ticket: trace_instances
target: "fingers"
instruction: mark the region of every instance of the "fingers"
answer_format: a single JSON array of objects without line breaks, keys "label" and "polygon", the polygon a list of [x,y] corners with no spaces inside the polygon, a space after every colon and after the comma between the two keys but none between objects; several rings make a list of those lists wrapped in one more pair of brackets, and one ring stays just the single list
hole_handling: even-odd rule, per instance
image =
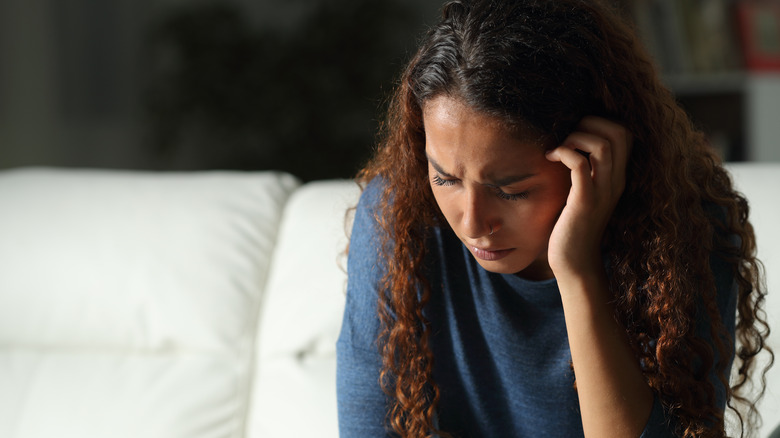
[{"label": "fingers", "polygon": [[572,187],[584,192],[586,186],[592,186],[597,192],[608,194],[607,198],[616,203],[623,191],[625,186],[626,165],[632,144],[631,134],[622,125],[600,117],[589,116],[583,119],[575,132],[568,136],[562,144],[548,154],[548,160],[561,162],[572,170]]},{"label": "fingers", "polygon": [[583,119],[578,126],[578,131],[588,133],[604,139],[608,144],[610,151],[611,178],[613,182],[613,187],[620,195],[625,187],[626,168],[628,160],[633,143],[633,138],[630,132],[623,126],[615,122],[600,117],[588,116]]},{"label": "fingers", "polygon": [[561,145],[547,154],[547,160],[560,162],[571,170],[572,191],[576,195],[589,195],[593,186],[593,171],[588,155],[579,152],[573,147]]},{"label": "fingers", "polygon": [[620,148],[616,148],[616,152],[619,153],[621,159],[625,162],[629,156],[633,140],[631,133],[623,125],[604,118],[593,116],[588,116],[583,118],[578,126],[578,130],[591,133],[608,139],[610,143],[616,146],[621,146]]}]

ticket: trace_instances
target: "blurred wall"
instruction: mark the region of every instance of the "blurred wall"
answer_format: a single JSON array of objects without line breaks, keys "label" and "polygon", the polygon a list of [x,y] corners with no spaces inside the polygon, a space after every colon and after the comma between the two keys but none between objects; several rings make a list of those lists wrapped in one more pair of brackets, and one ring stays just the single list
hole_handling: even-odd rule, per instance
[{"label": "blurred wall", "polygon": [[136,147],[137,126],[134,117],[138,110],[138,66],[134,65],[144,16],[143,3],[124,0],[105,2],[97,0],[79,0],[64,2],[53,0],[4,0],[0,5],[0,164],[4,167],[20,165],[83,165],[138,166],[146,159]]},{"label": "blurred wall", "polygon": [[[0,168],[37,165],[172,170],[219,169],[277,169],[291,172],[305,180],[352,176],[371,153],[386,97],[424,29],[437,18],[441,0],[185,0],[4,0],[0,1]],[[695,120],[716,133],[734,125],[730,136],[714,135],[737,145],[722,155],[730,159],[777,157],[778,77],[747,81],[738,73],[712,85],[697,76],[683,75],[683,86],[671,84]]]},{"label": "blurred wall", "polygon": [[0,4],[0,168],[35,165],[152,169],[283,169],[307,179],[350,176],[369,155],[385,98],[422,30],[438,16],[439,1],[397,0],[377,3],[354,0],[244,0],[222,1],[141,0],[3,0]]}]

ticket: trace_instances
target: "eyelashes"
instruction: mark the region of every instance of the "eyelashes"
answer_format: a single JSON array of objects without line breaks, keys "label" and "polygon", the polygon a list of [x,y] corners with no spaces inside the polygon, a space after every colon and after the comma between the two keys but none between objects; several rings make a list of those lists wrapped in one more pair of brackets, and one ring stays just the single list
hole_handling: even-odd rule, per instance
[{"label": "eyelashes", "polygon": [[450,186],[455,184],[455,180],[446,180],[442,178],[438,175],[434,175],[432,178],[433,183],[438,186]]},{"label": "eyelashes", "polygon": [[[514,194],[507,193],[503,191],[496,187],[495,192],[496,196],[501,199],[510,201],[514,201],[528,198],[529,192],[527,191],[522,192]],[[431,178],[433,184],[439,186],[450,186],[454,185],[458,181],[454,180],[448,180],[443,178],[437,174]]]},{"label": "eyelashes", "polygon": [[528,191],[521,192],[516,194],[509,194],[504,192],[499,189],[496,189],[496,195],[500,198],[506,200],[514,201],[528,198]]}]

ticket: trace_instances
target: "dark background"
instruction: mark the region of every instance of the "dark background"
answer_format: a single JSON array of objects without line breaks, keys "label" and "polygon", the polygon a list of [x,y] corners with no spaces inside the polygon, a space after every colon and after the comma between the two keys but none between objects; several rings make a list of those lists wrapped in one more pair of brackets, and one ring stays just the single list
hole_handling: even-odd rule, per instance
[{"label": "dark background", "polygon": [[247,170],[274,169],[291,172],[304,180],[352,176],[370,155],[388,95],[426,27],[438,18],[440,1],[280,0],[186,1],[113,0],[2,0],[0,10],[0,168],[35,165],[166,170],[233,169]]},{"label": "dark background", "polygon": [[[387,99],[404,65],[427,27],[438,19],[442,0],[0,0],[0,169],[24,166],[52,166],[160,170],[202,170],[206,169],[281,170],[289,172],[304,180],[352,177],[371,154]],[[735,51],[732,13],[727,9],[706,24],[699,17],[713,17],[693,8],[679,20],[683,27],[675,35],[691,40],[662,38],[669,35],[669,20],[657,11],[647,11],[640,30],[682,103],[726,160],[744,160],[750,113],[750,76],[743,73]],[[683,61],[709,52],[734,55],[734,62],[718,71],[680,71],[673,55],[682,54]],[[675,1],[616,0],[627,11],[641,12],[651,3],[673,8]],[[708,52],[691,43],[714,40],[711,35],[730,35],[731,41]],[[719,0],[723,8],[732,0]]]}]

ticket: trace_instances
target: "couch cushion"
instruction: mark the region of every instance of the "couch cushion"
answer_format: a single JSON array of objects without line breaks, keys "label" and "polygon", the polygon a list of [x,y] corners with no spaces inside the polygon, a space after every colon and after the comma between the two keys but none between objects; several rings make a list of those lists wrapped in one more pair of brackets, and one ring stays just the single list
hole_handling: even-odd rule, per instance
[{"label": "couch cushion", "polygon": [[237,437],[243,434],[256,322],[283,205],[298,183],[292,176],[278,173],[145,173],[40,169],[26,169],[0,172],[0,380],[0,436],[26,438],[155,437],[164,438]]},{"label": "couch cushion", "polygon": [[321,181],[305,185],[294,194],[286,208],[275,253],[260,322],[257,351],[257,367],[248,432],[249,438],[272,437],[338,437],[335,376],[335,344],[340,329],[345,299],[346,283],[346,256],[347,234],[351,227],[347,214],[348,209],[357,203],[359,189],[353,181]]},{"label": "couch cushion", "polygon": [[[727,167],[732,174],[735,186],[747,197],[750,205],[750,219],[755,231],[759,258],[764,264],[768,294],[764,305],[770,326],[773,330],[772,335],[768,338],[767,345],[774,350],[777,358],[767,377],[767,388],[765,396],[758,406],[763,417],[764,423],[757,436],[763,437],[768,436],[775,426],[780,426],[778,415],[780,411],[780,361],[780,229],[777,225],[780,218],[780,204],[777,200],[777,189],[780,185],[780,163],[731,163]],[[763,366],[767,359],[766,355],[761,355],[759,363]]]}]

